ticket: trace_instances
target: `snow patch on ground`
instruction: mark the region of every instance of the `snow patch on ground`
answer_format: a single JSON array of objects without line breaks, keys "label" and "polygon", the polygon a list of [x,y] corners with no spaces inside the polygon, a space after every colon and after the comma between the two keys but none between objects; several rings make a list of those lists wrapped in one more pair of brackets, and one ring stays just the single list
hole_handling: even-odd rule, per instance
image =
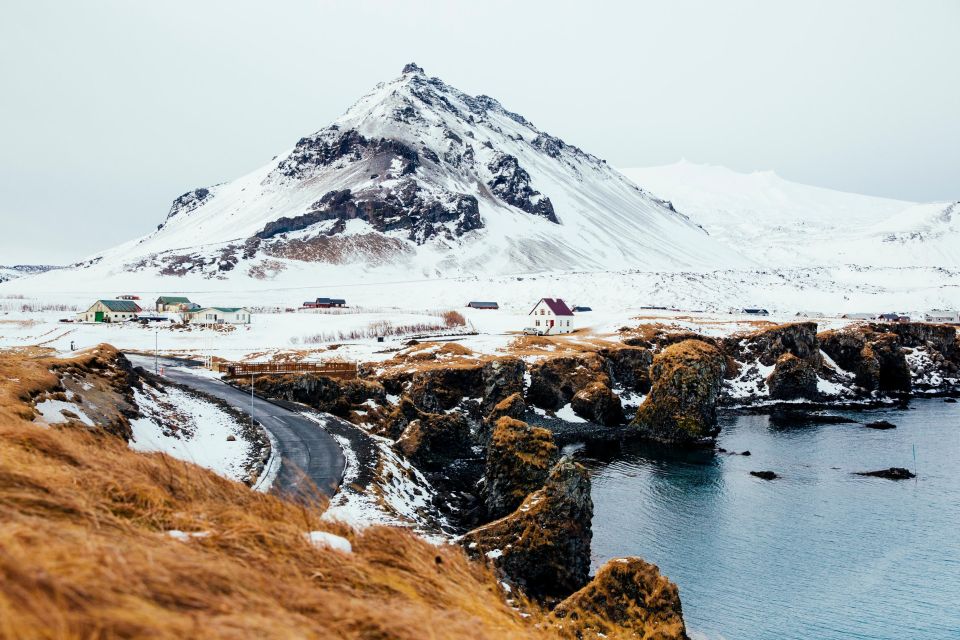
[{"label": "snow patch on ground", "polygon": [[67,423],[71,418],[63,414],[64,410],[76,415],[80,422],[89,427],[95,427],[94,423],[83,411],[77,404],[53,399],[49,399],[37,404],[36,408],[41,414],[39,421],[49,425]]},{"label": "snow patch on ground", "polygon": [[575,423],[584,423],[589,422],[575,413],[570,402],[555,412],[556,417],[566,422]]},{"label": "snow patch on ground", "polygon": [[352,553],[352,546],[349,540],[343,537],[324,531],[310,531],[304,535],[308,542],[315,547],[319,549],[329,549],[345,553]]},{"label": "snow patch on ground", "polygon": [[[234,418],[212,403],[179,389],[168,387],[165,394],[145,385],[142,390],[134,389],[135,400],[143,416],[130,421],[133,434],[129,448],[143,452],[162,452],[182,460],[197,464],[231,480],[242,481],[248,476],[245,464],[252,452],[252,445],[244,439],[241,427]],[[171,414],[175,409],[177,418],[173,421]]]}]

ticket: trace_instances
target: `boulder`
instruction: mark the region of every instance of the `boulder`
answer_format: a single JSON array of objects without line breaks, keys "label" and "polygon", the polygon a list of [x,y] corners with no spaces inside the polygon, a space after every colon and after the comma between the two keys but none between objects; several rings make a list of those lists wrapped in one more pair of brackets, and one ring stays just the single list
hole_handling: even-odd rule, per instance
[{"label": "boulder", "polygon": [[527,408],[522,395],[518,392],[506,397],[493,407],[486,417],[487,424],[493,425],[502,417],[508,417],[522,421],[525,419]]},{"label": "boulder", "polygon": [[458,364],[424,369],[414,373],[407,391],[412,401],[421,410],[434,413],[455,408],[466,397],[479,397],[482,389],[482,369],[480,365],[466,365]]},{"label": "boulder", "polygon": [[750,475],[768,481],[776,479],[779,477],[775,472],[767,470],[761,471],[749,471]]},{"label": "boulder", "polygon": [[601,382],[593,382],[577,392],[571,400],[571,405],[574,412],[583,418],[602,425],[614,425],[623,422],[624,416],[620,399],[609,387]]},{"label": "boulder", "polygon": [[256,376],[254,383],[257,392],[265,396],[301,403],[325,412],[342,417],[348,417],[355,406],[372,398],[382,405],[385,401],[385,391],[383,385],[374,381],[360,379],[341,381],[315,374]]},{"label": "boulder", "polygon": [[894,333],[877,333],[868,326],[855,326],[838,330],[824,331],[817,336],[822,349],[839,367],[854,374],[856,384],[868,392],[878,391],[909,392],[911,388],[911,373],[898,336]]},{"label": "boulder", "polygon": [[777,359],[773,372],[768,377],[766,381],[771,399],[782,400],[804,399],[815,400],[819,397],[817,371],[809,359],[802,359],[790,353],[785,353]]},{"label": "boulder", "polygon": [[419,467],[431,471],[438,471],[455,461],[472,455],[469,423],[464,417],[456,413],[446,414],[436,414],[420,413],[416,418],[409,422],[394,445],[395,449]]},{"label": "boulder", "polygon": [[547,359],[530,366],[530,383],[526,398],[528,403],[549,410],[557,410],[569,403],[577,392],[592,383],[598,381],[608,386],[610,382],[603,359],[596,353],[585,353],[572,356],[561,356]]},{"label": "boulder", "polygon": [[515,512],[469,532],[460,540],[469,555],[487,558],[509,581],[522,588],[526,594],[536,598],[564,597],[584,586],[589,576],[591,532],[593,508],[589,475],[584,467],[565,457],[553,467],[544,486],[527,497]]},{"label": "boulder", "polygon": [[562,601],[550,614],[550,619],[561,627],[566,635],[577,638],[612,637],[626,636],[651,640],[688,640],[677,586],[659,572],[658,567],[637,557],[629,557],[610,560],[602,566],[587,585]]},{"label": "boulder", "polygon": [[894,480],[900,480],[914,478],[916,475],[905,468],[893,467],[881,470],[865,472],[857,472],[856,475],[865,476],[876,477]]},{"label": "boulder", "polygon": [[690,444],[701,442],[716,435],[716,407],[723,380],[725,368],[725,357],[716,346],[697,340],[688,340],[668,347],[655,356],[651,370],[653,382],[650,393],[639,409],[632,423],[640,432],[643,437],[667,443]]},{"label": "boulder", "polygon": [[879,430],[884,430],[895,429],[896,425],[888,421],[884,420],[879,420],[866,423],[865,426],[872,429]]},{"label": "boulder", "polygon": [[740,334],[729,337],[723,340],[724,349],[741,362],[756,360],[767,367],[773,365],[785,354],[791,354],[801,359],[809,359],[813,365],[819,363],[819,349],[817,341],[817,324],[813,322],[799,322],[780,325],[746,334]]},{"label": "boulder", "polygon": [[543,486],[557,458],[558,450],[548,429],[531,426],[522,421],[502,416],[495,424],[487,450],[485,469],[484,499],[489,520],[500,518],[516,510],[527,496]]},{"label": "boulder", "polygon": [[525,364],[520,358],[511,357],[493,359],[482,366],[482,382],[483,386],[481,410],[484,415],[488,414],[499,404],[507,398],[517,394],[523,395]]},{"label": "boulder", "polygon": [[653,360],[653,353],[649,349],[632,346],[599,349],[598,354],[605,359],[607,372],[613,384],[623,388],[642,393],[648,393],[650,386],[649,370]]}]

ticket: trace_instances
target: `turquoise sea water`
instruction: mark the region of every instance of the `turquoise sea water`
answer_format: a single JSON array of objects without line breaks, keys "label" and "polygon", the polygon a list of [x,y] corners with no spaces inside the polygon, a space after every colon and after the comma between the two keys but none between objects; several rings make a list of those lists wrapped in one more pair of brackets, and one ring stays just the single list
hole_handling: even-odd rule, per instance
[{"label": "turquoise sea water", "polygon": [[[750,457],[706,452],[673,454],[645,446],[632,446],[613,455],[588,454],[585,461],[593,470],[594,530],[594,569],[611,557],[636,554],[652,562],[679,585],[686,623],[694,638],[755,639],[960,639],[960,405],[927,398],[911,402],[910,408],[830,412],[864,421],[887,419],[899,428],[880,432],[855,424],[778,424],[765,415],[729,415],[721,418],[722,430],[718,445],[729,450],[752,452]],[[894,466],[918,469],[918,480],[895,481],[852,474]],[[782,477],[769,482],[748,475],[751,470],[773,470]]]}]

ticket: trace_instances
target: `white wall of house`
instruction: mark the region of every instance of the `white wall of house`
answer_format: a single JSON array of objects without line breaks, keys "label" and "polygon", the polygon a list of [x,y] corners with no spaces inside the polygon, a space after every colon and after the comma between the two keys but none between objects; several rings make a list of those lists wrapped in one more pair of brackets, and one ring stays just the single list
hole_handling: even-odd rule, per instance
[{"label": "white wall of house", "polygon": [[553,311],[542,299],[534,308],[529,315],[532,321],[531,326],[551,335],[556,334],[570,333],[576,328],[574,320],[574,316],[558,316]]},{"label": "white wall of house", "polygon": [[249,324],[251,321],[251,315],[249,310],[242,308],[235,311],[225,311],[221,309],[213,308],[204,308],[187,313],[188,322],[198,324]]},{"label": "white wall of house", "polygon": [[950,310],[943,310],[935,309],[924,314],[924,320],[928,322],[941,323],[955,323],[960,321],[960,315],[958,312]]},{"label": "white wall of house", "polygon": [[133,312],[120,312],[112,311],[105,305],[102,302],[98,301],[84,312],[77,314],[77,320],[85,322],[95,322],[97,313],[102,311],[104,322],[122,322],[137,317],[137,313]]}]

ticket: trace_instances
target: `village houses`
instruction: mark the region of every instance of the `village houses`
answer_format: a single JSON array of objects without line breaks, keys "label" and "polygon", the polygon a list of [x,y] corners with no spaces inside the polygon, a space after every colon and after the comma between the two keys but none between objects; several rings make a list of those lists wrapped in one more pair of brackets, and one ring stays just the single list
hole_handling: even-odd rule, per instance
[{"label": "village houses", "polygon": [[184,313],[184,320],[190,324],[209,324],[214,325],[231,324],[235,325],[242,324],[250,324],[251,320],[251,314],[248,309],[241,307],[205,307],[197,309]]},{"label": "village houses", "polygon": [[533,327],[540,330],[546,335],[569,333],[575,329],[573,321],[574,313],[562,299],[556,298],[541,298],[528,315],[533,318]]},{"label": "village houses", "polygon": [[187,297],[177,296],[159,296],[156,301],[156,312],[173,312],[177,313],[187,311],[196,310],[200,306],[191,302]]},{"label": "village houses", "polygon": [[101,299],[92,304],[86,311],[78,314],[78,320],[88,322],[121,322],[133,319],[142,311],[141,307],[135,302],[131,300],[105,300]]}]

